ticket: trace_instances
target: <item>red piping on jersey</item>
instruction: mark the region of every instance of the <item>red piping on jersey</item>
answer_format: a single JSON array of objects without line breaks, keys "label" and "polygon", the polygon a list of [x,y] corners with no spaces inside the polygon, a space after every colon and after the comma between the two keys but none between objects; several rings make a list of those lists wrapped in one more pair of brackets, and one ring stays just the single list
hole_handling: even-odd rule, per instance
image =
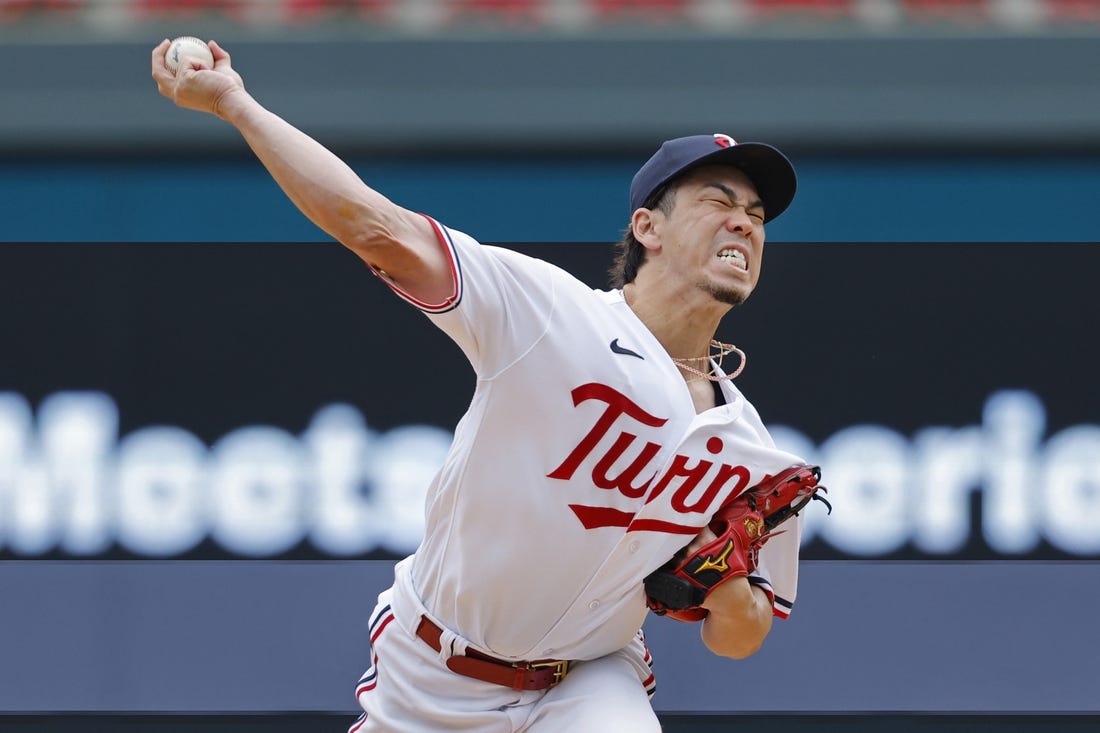
[{"label": "red piping on jersey", "polygon": [[782,610],[780,602],[777,602],[774,592],[767,580],[759,576],[753,576],[749,575],[748,582],[753,586],[759,588],[766,593],[768,599],[772,606],[773,615],[782,619],[787,619],[789,616],[789,611]]},{"label": "red piping on jersey", "polygon": [[[372,690],[376,687],[378,680],[377,671],[376,671],[374,677],[368,682],[358,686],[355,691],[355,697],[358,698],[363,693]],[[372,665],[376,670],[377,668],[378,659],[376,655],[372,659]]]},{"label": "red piping on jersey", "polygon": [[374,643],[385,628],[388,624],[394,620],[394,616],[391,614],[384,619],[370,638],[371,643]]},{"label": "red piping on jersey", "polygon": [[400,287],[380,270],[371,264],[370,269],[392,290],[400,297],[421,310],[430,313],[437,313],[446,311],[454,307],[460,299],[461,287],[457,257],[449,237],[431,217],[421,214],[430,224],[439,242],[447,257],[452,277],[453,288],[452,294],[440,303],[436,304],[427,303],[415,297]]}]

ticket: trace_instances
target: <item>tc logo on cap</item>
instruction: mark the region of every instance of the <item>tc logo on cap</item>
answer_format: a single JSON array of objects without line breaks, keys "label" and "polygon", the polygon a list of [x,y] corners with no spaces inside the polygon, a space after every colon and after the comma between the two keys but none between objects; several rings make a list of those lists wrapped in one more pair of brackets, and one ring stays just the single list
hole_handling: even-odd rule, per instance
[{"label": "tc logo on cap", "polygon": [[717,145],[723,148],[728,148],[737,145],[737,141],[727,134],[715,133],[713,136]]}]

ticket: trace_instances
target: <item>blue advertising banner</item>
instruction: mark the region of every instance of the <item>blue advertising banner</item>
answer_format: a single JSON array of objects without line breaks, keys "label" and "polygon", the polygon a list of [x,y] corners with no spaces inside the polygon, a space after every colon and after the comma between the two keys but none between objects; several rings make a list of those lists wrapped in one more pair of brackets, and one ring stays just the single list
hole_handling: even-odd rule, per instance
[{"label": "blue advertising banner", "polygon": [[[38,244],[0,246],[0,344],[0,559],[395,559],[414,550],[421,534],[424,490],[444,456],[473,388],[473,374],[455,345],[376,280],[357,258],[333,244],[76,245]],[[808,514],[803,553],[807,559],[955,560],[1100,558],[1100,392],[1092,386],[1100,353],[1095,326],[1094,274],[1100,270],[1100,247],[1082,244],[771,244],[758,293],[728,317],[718,337],[743,347],[749,362],[738,382],[783,447],[823,466],[826,485],[834,486],[835,510],[826,522],[816,503]],[[595,287],[603,287],[609,244],[526,245],[516,248],[559,263]]]}]

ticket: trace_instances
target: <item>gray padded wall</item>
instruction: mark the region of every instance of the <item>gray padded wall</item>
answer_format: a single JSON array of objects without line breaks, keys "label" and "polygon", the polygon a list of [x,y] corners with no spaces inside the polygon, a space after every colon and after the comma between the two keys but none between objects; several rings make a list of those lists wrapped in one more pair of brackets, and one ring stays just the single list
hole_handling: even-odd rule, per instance
[{"label": "gray padded wall", "polygon": [[[671,39],[308,41],[296,43],[237,40],[230,31],[220,35],[252,91],[271,109],[341,150],[407,154],[497,151],[538,153],[591,148],[607,151],[649,146],[654,139],[699,129],[729,132],[743,138],[763,138],[805,149],[977,146],[982,149],[1059,149],[1071,152],[1100,146],[1100,39],[1067,37]],[[49,153],[164,150],[179,143],[186,150],[241,151],[234,132],[214,120],[178,112],[156,94],[149,73],[149,51],[156,38],[147,43],[5,44],[0,47],[0,67],[20,71],[0,76],[0,150]]]}]

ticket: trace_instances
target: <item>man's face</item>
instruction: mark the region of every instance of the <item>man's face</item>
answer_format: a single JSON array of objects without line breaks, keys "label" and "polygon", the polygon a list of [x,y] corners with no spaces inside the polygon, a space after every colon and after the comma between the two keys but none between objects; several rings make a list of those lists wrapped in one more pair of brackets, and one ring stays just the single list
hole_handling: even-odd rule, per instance
[{"label": "man's face", "polygon": [[676,191],[672,212],[663,216],[658,229],[662,246],[660,256],[666,276],[675,276],[720,302],[733,306],[740,304],[751,294],[760,276],[765,235],[763,222],[764,208],[755,188],[745,173],[728,166],[713,165],[701,167],[687,174]]}]

